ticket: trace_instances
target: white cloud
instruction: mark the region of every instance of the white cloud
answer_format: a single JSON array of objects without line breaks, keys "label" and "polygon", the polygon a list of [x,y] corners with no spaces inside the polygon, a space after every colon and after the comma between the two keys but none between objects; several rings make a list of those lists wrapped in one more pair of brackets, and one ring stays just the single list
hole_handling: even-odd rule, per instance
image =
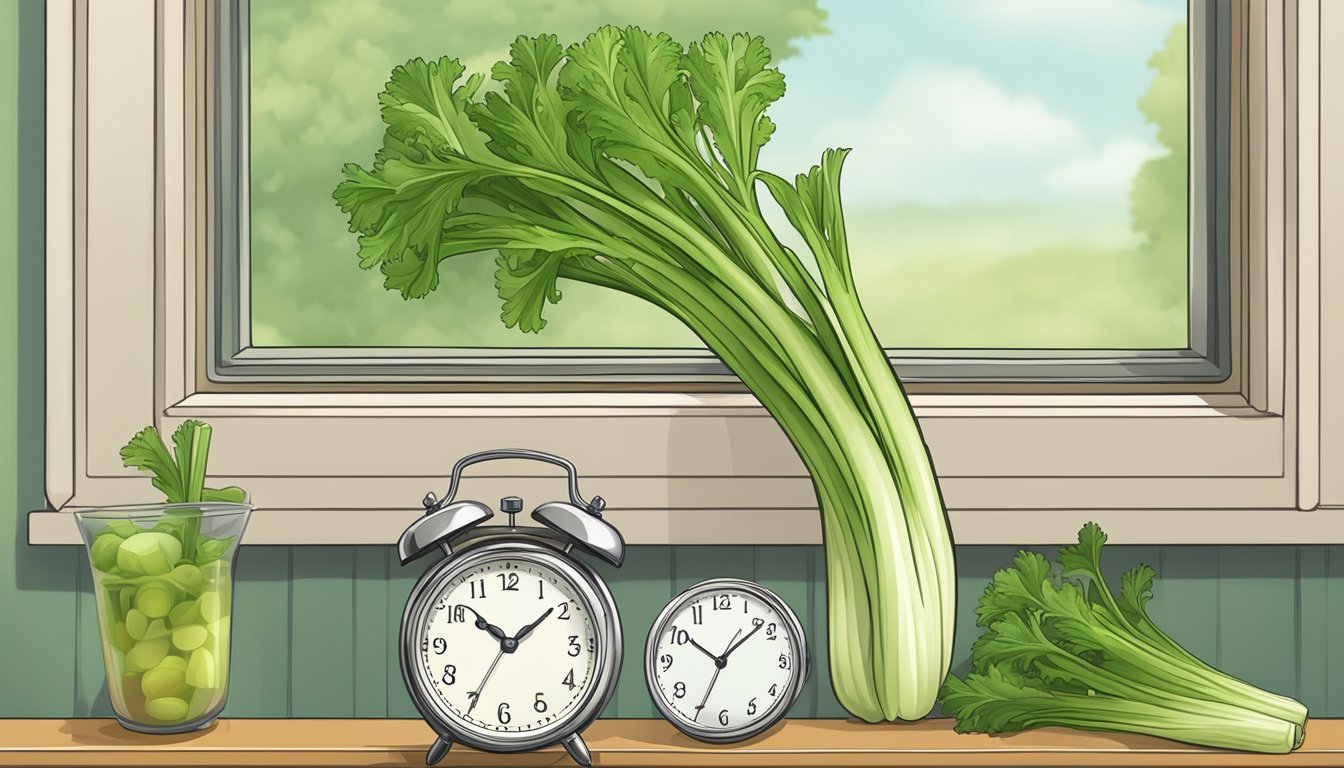
[{"label": "white cloud", "polygon": [[852,147],[844,175],[844,196],[851,205],[870,207],[902,202],[940,204],[970,200],[980,201],[1090,199],[1127,210],[1126,199],[1133,176],[1143,162],[1163,152],[1147,137],[1122,134],[1111,136],[1103,142],[1087,136],[1080,125],[1033,93],[1009,91],[974,68],[919,66],[900,71],[867,114],[826,122],[811,134],[790,134],[767,146],[761,167],[792,171],[813,165],[822,147]]},{"label": "white cloud", "polygon": [[1157,38],[1185,16],[1185,4],[1152,2],[1147,0],[983,0],[975,0],[964,7],[970,22],[1001,32],[1011,32],[1019,35],[1057,38],[1077,47],[1114,46],[1127,44],[1136,39],[1146,42]]},{"label": "white cloud", "polygon": [[1028,190],[1040,190],[1045,172],[1088,149],[1079,125],[1052,110],[1037,95],[1009,93],[974,69],[923,66],[902,71],[891,84],[882,98],[866,116],[827,123],[808,142],[808,151],[798,153],[808,160],[791,164],[793,168],[814,162],[816,146],[848,146],[854,149],[846,168],[845,194],[869,202],[907,200],[942,202],[958,199],[1012,199],[1032,196]]},{"label": "white cloud", "polygon": [[1161,147],[1129,136],[1111,138],[1097,153],[1077,156],[1068,160],[1046,173],[1046,181],[1051,187],[1065,193],[1101,196],[1110,196],[1127,192],[1131,181],[1139,168],[1146,161],[1163,153]]}]

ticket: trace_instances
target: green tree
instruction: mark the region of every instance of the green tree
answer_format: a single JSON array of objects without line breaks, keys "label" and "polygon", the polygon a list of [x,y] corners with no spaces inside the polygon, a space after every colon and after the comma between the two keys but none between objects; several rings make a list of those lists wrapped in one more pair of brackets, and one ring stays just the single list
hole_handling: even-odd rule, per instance
[{"label": "green tree", "polygon": [[1156,127],[1158,140],[1167,152],[1144,162],[1131,183],[1130,202],[1131,222],[1135,231],[1144,237],[1143,257],[1150,262],[1153,272],[1151,285],[1164,305],[1186,301],[1188,291],[1185,277],[1188,261],[1188,90],[1186,25],[1181,23],[1171,29],[1162,48],[1149,59],[1148,66],[1157,71],[1147,92],[1138,102],[1138,107],[1147,120]]},{"label": "green tree", "polygon": [[699,346],[699,341],[671,317],[632,298],[569,281],[564,286],[568,300],[558,307],[545,334],[521,335],[502,326],[495,296],[475,289],[494,280],[495,262],[489,253],[443,265],[446,290],[437,302],[406,302],[366,276],[350,256],[347,223],[330,201],[330,189],[339,181],[342,162],[379,143],[383,130],[375,99],[393,67],[415,56],[460,58],[470,71],[488,73],[493,62],[507,58],[508,47],[517,35],[547,32],[573,42],[602,24],[632,24],[668,32],[684,40],[697,39],[709,30],[750,31],[764,37],[778,58],[796,54],[799,41],[826,32],[826,13],[812,0],[678,0],[674,2],[614,2],[535,0],[287,0],[252,3],[250,13],[250,170],[253,341],[260,345],[448,345],[509,346],[640,345],[649,340],[675,346]]}]

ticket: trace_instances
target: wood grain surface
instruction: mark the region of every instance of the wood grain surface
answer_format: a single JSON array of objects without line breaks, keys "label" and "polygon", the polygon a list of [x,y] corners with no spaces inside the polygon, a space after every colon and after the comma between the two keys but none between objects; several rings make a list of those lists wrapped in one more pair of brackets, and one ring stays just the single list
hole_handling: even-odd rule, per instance
[{"label": "wood grain surface", "polygon": [[[597,722],[584,734],[597,766],[1202,766],[1344,766],[1344,719],[1310,721],[1303,746],[1289,755],[1261,755],[1199,748],[1153,738],[1093,733],[1048,728],[1006,737],[952,733],[950,720],[928,720],[911,724],[877,726],[842,720],[789,720],[753,741],[719,748],[690,740],[661,720],[610,720]],[[223,719],[207,730],[192,734],[156,737],[133,733],[106,719],[0,719],[0,765],[49,766],[123,765],[162,766],[282,765],[287,766],[424,766],[424,751],[433,734],[418,720],[358,719]],[[455,746],[441,766],[518,766],[573,765],[559,746],[525,754],[491,755]]]}]

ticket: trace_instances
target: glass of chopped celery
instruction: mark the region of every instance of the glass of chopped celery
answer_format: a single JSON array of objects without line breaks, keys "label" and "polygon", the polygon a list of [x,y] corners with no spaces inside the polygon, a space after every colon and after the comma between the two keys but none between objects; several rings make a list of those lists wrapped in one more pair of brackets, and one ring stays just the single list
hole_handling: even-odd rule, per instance
[{"label": "glass of chopped celery", "polygon": [[253,505],[219,501],[106,507],[76,513],[92,566],[108,688],[117,719],[128,729],[150,733],[180,733],[210,726],[225,704],[228,680],[233,572],[238,543]]}]

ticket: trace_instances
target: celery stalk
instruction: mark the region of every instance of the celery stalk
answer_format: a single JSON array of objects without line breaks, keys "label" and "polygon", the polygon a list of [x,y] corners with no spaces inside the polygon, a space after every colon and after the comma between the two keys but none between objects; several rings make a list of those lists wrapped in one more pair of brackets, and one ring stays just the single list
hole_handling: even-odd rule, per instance
[{"label": "celery stalk", "polygon": [[[951,661],[956,582],[951,538],[932,463],[911,407],[862,310],[850,265],[838,182],[847,151],[827,150],[820,163],[791,182],[757,168],[759,152],[775,128],[764,110],[783,95],[783,81],[760,37],[713,33],[685,48],[666,35],[606,26],[565,49],[554,36],[520,37],[490,73],[503,87],[481,95],[482,75],[467,76],[459,61],[414,59],[396,68],[379,100],[387,131],[370,169],[350,164],[333,195],[359,237],[360,266],[381,269],[387,288],[418,299],[438,288],[440,262],[453,256],[495,250],[502,321],[527,333],[542,330],[544,305],[560,300],[557,279],[577,280],[621,291],[657,305],[686,324],[736,373],[780,425],[812,476],[825,534],[832,678],[839,701],[865,721],[921,718],[929,712]],[[764,187],[808,245],[807,259],[785,246],[764,218],[758,193]]]}]

